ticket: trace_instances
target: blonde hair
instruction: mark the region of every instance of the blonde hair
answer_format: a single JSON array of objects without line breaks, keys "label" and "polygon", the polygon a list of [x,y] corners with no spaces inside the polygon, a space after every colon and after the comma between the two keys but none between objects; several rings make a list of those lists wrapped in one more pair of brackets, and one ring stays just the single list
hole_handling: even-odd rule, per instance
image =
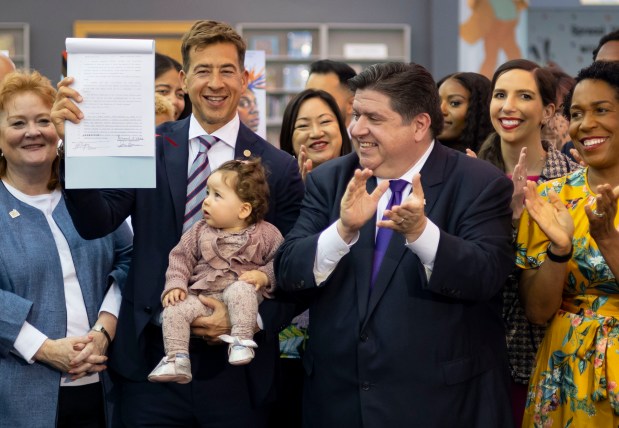
[{"label": "blonde hair", "polygon": [[[48,78],[42,75],[37,71],[31,71],[20,70],[7,74],[0,84],[0,112],[4,112],[9,102],[19,95],[30,92],[38,96],[46,105],[50,107],[50,112],[56,96],[56,91]],[[52,163],[50,179],[47,186],[48,190],[53,190],[59,187],[59,179],[58,170],[59,158],[57,157]],[[1,155],[0,160],[0,177],[6,176],[7,165],[5,157]],[[0,126],[0,138],[3,130]]]}]

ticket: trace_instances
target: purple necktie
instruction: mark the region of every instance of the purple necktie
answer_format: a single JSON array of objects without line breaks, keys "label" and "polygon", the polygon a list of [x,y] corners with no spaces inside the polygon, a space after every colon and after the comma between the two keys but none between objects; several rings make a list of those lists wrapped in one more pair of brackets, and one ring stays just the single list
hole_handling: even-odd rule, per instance
[{"label": "purple necktie", "polygon": [[[376,235],[375,246],[373,261],[372,274],[370,286],[370,290],[372,290],[379,270],[390,240],[393,233],[393,229],[384,228],[380,227]],[[386,207],[386,210],[391,209],[395,205],[400,205],[402,201],[402,193],[403,191],[409,183],[404,180],[399,179],[397,180],[390,180],[389,186],[392,192],[391,196]],[[386,219],[384,215],[382,219]]]}]

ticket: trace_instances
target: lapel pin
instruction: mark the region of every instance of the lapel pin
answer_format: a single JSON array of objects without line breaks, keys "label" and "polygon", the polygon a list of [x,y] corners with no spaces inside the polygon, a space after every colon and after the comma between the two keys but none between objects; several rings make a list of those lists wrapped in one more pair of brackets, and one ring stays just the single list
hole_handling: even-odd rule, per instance
[{"label": "lapel pin", "polygon": [[246,157],[250,157],[251,155],[251,151],[247,149],[245,151],[244,149],[243,155]]},{"label": "lapel pin", "polygon": [[14,209],[10,211],[9,214],[13,219],[20,216],[20,213],[15,209]]}]

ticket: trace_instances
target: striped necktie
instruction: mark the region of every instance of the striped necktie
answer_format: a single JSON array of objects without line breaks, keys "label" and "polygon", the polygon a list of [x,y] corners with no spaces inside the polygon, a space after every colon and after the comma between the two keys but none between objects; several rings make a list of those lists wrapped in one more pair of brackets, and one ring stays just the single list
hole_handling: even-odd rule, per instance
[{"label": "striped necktie", "polygon": [[201,206],[206,194],[206,182],[210,172],[210,167],[208,157],[208,150],[220,139],[209,135],[197,137],[200,143],[199,152],[194,161],[189,172],[187,187],[187,196],[184,220],[183,225],[183,233],[189,229],[192,225],[202,218]]}]

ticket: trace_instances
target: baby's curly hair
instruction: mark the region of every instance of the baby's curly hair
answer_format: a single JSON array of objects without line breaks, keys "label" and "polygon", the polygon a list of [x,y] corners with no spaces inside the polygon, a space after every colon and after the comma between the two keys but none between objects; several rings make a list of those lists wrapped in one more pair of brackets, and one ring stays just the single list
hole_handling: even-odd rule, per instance
[{"label": "baby's curly hair", "polygon": [[268,202],[270,194],[267,178],[267,173],[259,158],[253,158],[249,160],[234,160],[223,163],[216,171],[222,173],[223,181],[231,187],[242,201],[249,203],[252,207],[252,211],[247,220],[249,224],[254,224],[263,219],[268,210]]}]

